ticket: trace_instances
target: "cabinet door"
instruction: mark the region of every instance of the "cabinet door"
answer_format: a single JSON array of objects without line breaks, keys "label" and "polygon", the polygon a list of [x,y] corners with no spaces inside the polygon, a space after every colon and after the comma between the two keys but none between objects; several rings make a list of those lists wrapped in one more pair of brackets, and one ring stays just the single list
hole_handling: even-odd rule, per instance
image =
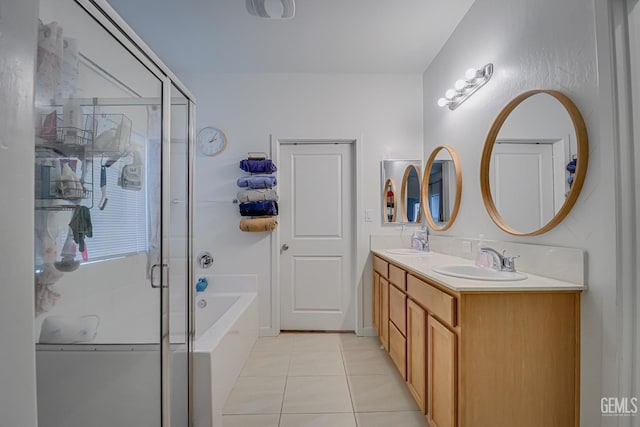
[{"label": "cabinet door", "polygon": [[427,379],[426,364],[426,347],[427,343],[426,332],[426,312],[421,307],[411,300],[408,300],[407,307],[407,384],[409,389],[424,414],[426,407],[426,383]]},{"label": "cabinet door", "polygon": [[399,289],[392,285],[389,288],[389,316],[391,321],[404,336],[406,336],[406,302],[407,298]]},{"label": "cabinet door", "polygon": [[432,427],[454,427],[456,420],[456,402],[457,380],[456,376],[457,366],[456,355],[457,339],[456,335],[431,316],[429,316],[427,327],[428,334],[427,345],[427,364],[428,368],[427,377],[428,388],[427,393],[428,399],[427,416]]},{"label": "cabinet door", "polygon": [[389,322],[389,351],[391,359],[397,368],[402,378],[406,381],[406,339],[394,324],[393,322]]},{"label": "cabinet door", "polygon": [[372,315],[373,327],[377,334],[380,335],[380,275],[374,271],[373,274],[373,291],[372,300],[373,298]]},{"label": "cabinet door", "polygon": [[389,349],[389,282],[385,279],[381,277],[380,280],[380,303],[381,307],[380,312],[380,331],[381,329],[380,338],[381,342],[388,353]]}]

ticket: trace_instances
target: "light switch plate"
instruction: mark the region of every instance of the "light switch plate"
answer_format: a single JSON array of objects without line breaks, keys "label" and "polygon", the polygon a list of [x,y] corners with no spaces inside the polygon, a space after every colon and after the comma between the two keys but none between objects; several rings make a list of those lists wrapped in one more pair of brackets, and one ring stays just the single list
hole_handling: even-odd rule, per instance
[{"label": "light switch plate", "polygon": [[365,212],[365,222],[373,222],[374,210],[370,209],[366,209]]},{"label": "light switch plate", "polygon": [[463,240],[462,243],[462,252],[465,254],[470,254],[471,252],[471,241],[465,240]]}]

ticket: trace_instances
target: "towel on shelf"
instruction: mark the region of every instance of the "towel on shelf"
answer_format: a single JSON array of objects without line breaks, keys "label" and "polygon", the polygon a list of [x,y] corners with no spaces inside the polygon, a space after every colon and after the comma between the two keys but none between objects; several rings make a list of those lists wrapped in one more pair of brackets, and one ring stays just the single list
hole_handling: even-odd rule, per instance
[{"label": "towel on shelf", "polygon": [[239,167],[244,171],[251,173],[269,173],[276,172],[277,168],[270,159],[245,159],[240,161]]},{"label": "towel on shelf", "polygon": [[239,206],[240,212],[242,216],[273,216],[278,215],[278,207],[277,202],[273,201],[257,201],[255,202],[251,202],[241,203]]},{"label": "towel on shelf", "polygon": [[273,217],[264,217],[266,218],[242,219],[240,220],[239,229],[245,232],[266,232],[273,231],[277,228],[278,224],[277,219]]},{"label": "towel on shelf", "polygon": [[277,184],[276,177],[271,175],[253,175],[241,177],[237,181],[237,185],[240,187],[247,187],[253,189],[271,188]]},{"label": "towel on shelf", "polygon": [[260,201],[264,201],[269,200],[278,201],[278,196],[275,190],[271,189],[252,189],[250,190],[242,190],[237,193],[237,198],[238,202],[242,203]]},{"label": "towel on shelf", "polygon": [[74,241],[79,245],[79,251],[84,253],[85,247],[85,243],[84,241],[86,237],[92,237],[92,226],[89,207],[77,205],[71,220],[69,226],[73,232]]},{"label": "towel on shelf", "polygon": [[54,315],[50,315],[44,319],[41,328],[39,343],[69,343],[90,342],[96,338],[100,318],[96,315],[70,316]]}]

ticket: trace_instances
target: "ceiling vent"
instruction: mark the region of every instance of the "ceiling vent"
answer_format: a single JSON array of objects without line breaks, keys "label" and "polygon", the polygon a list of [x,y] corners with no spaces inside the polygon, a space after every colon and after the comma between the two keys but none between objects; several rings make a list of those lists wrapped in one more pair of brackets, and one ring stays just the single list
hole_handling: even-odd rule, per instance
[{"label": "ceiling vent", "polygon": [[289,19],[294,17],[295,11],[295,0],[246,0],[246,8],[250,14],[258,17],[272,19]]}]

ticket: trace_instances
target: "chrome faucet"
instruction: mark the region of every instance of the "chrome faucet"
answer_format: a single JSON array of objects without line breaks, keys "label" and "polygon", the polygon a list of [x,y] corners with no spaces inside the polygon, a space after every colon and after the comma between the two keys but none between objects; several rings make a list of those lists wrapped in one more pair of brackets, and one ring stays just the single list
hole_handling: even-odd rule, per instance
[{"label": "chrome faucet", "polygon": [[506,250],[501,254],[493,248],[483,247],[479,250],[492,256],[492,264],[491,268],[493,268],[499,271],[516,272],[515,265],[515,259],[520,257],[518,256],[513,256],[509,257],[505,256]]}]

